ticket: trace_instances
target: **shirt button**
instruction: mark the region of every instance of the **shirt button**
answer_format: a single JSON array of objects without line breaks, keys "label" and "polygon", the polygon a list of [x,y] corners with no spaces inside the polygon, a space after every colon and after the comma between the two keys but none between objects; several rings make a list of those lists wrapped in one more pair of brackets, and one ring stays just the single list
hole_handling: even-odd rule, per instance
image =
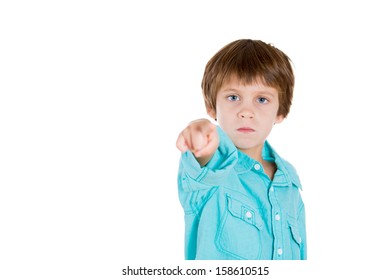
[{"label": "shirt button", "polygon": [[270,187],[270,191],[273,192],[274,191],[274,187]]},{"label": "shirt button", "polygon": [[248,211],[247,210],[246,214],[245,214],[248,219],[252,218],[252,213]]},{"label": "shirt button", "polygon": [[259,164],[255,164],[254,167],[255,170],[260,170],[260,168],[261,168]]},{"label": "shirt button", "polygon": [[282,255],[283,253],[283,251],[280,247],[277,251],[278,256],[279,255]]},{"label": "shirt button", "polygon": [[280,215],[278,214],[275,215],[275,220],[279,221],[280,219]]}]

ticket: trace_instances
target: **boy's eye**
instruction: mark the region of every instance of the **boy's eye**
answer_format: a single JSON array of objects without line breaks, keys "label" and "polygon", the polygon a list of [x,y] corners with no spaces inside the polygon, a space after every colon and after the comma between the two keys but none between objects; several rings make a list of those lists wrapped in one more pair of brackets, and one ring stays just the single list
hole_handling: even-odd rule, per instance
[{"label": "boy's eye", "polygon": [[239,97],[235,95],[230,95],[226,98],[230,101],[235,101],[239,100]]},{"label": "boy's eye", "polygon": [[268,102],[269,101],[265,98],[261,97],[257,99],[259,103],[260,103],[264,104]]}]

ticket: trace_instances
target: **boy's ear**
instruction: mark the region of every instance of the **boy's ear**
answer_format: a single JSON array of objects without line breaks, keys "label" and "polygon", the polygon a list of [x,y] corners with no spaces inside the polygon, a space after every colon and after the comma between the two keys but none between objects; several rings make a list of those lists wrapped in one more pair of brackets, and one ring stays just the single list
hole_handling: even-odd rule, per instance
[{"label": "boy's ear", "polygon": [[207,109],[207,113],[212,119],[216,120],[216,113],[214,109],[208,108]]},{"label": "boy's ear", "polygon": [[285,118],[283,115],[277,115],[276,119],[275,120],[274,124],[278,124],[282,122]]}]

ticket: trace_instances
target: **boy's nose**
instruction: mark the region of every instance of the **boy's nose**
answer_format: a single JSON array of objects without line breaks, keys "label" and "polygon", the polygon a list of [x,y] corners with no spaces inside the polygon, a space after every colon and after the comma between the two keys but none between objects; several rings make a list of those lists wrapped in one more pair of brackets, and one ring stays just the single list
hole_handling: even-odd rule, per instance
[{"label": "boy's nose", "polygon": [[247,109],[244,109],[240,111],[239,114],[239,118],[246,119],[244,118],[251,119],[254,117],[253,111],[252,113],[251,111]]}]

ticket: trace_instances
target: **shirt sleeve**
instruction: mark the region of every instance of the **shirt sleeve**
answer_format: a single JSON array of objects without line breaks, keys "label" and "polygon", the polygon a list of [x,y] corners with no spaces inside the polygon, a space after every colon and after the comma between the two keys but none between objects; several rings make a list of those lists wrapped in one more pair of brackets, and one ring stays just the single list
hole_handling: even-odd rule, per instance
[{"label": "shirt sleeve", "polygon": [[302,202],[298,217],[298,221],[299,229],[302,241],[301,242],[300,252],[302,261],[307,259],[307,248],[306,229],[306,225],[305,208]]},{"label": "shirt sleeve", "polygon": [[218,148],[208,163],[202,168],[192,153],[188,151],[182,154],[179,169],[178,180],[179,190],[186,192],[190,192],[207,189],[217,186],[221,183],[221,178],[226,178],[227,175],[232,169],[236,163],[238,156],[236,147],[218,125],[217,128],[220,142]]},{"label": "shirt sleeve", "polygon": [[[307,249],[306,228],[306,221],[305,208],[304,204],[300,195],[299,196],[299,202],[297,219],[298,225],[299,234],[301,238],[300,247],[300,257],[303,261],[307,259]],[[302,191],[302,186],[298,175],[296,170],[293,165],[286,161],[284,161],[286,167],[292,184],[300,190],[299,192]]]}]

